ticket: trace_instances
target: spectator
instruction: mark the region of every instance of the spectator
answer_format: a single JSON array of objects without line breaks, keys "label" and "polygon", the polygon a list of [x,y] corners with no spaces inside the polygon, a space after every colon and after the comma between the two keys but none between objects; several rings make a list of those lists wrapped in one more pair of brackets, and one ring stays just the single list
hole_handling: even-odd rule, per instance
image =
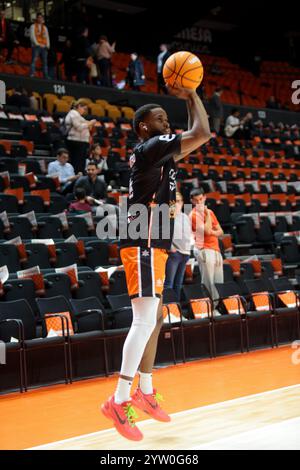
[{"label": "spectator", "polygon": [[184,277],[185,269],[186,264],[190,257],[191,246],[192,238],[191,223],[189,218],[186,214],[182,212],[183,204],[183,198],[180,192],[176,192],[176,215],[175,220],[173,242],[166,266],[166,276],[164,286],[164,288],[172,288],[176,293],[178,301],[180,301],[180,297],[181,289]]},{"label": "spectator", "polygon": [[0,12],[0,50],[4,49],[5,48],[7,49],[6,64],[11,64],[15,63],[11,59],[15,45],[19,44],[19,41],[16,40],[14,32],[10,24],[5,17],[6,13],[4,9],[3,8]]},{"label": "spectator", "polygon": [[43,67],[43,72],[44,78],[49,78],[48,73],[48,65],[47,61],[48,55],[48,51],[50,48],[50,42],[48,30],[44,22],[44,18],[42,14],[38,13],[36,17],[35,23],[31,25],[30,30],[30,36],[32,48],[32,61],[30,71],[30,76],[34,78],[35,72],[35,65],[36,59],[40,56],[42,61]]},{"label": "spectator", "polygon": [[94,119],[90,121],[86,120],[83,116],[88,112],[87,104],[84,99],[80,99],[73,103],[72,108],[65,118],[65,123],[67,130],[67,146],[71,157],[71,161],[76,173],[84,171],[90,139],[90,131],[97,121]]},{"label": "spectator", "polygon": [[85,190],[87,197],[87,201],[94,204],[94,199],[103,201],[107,198],[106,184],[100,178],[97,173],[97,166],[95,162],[90,162],[87,167],[87,176],[82,176],[76,181],[75,186],[75,192],[77,188],[82,188]]},{"label": "spectator", "polygon": [[110,173],[107,162],[107,157],[102,156],[102,151],[101,147],[99,143],[96,143],[91,146],[89,158],[86,161],[86,170],[89,163],[92,162],[96,163],[97,167],[97,173],[100,178],[108,183],[106,176],[107,173]]},{"label": "spectator", "polygon": [[144,85],[145,83],[145,78],[143,65],[139,58],[137,53],[132,53],[131,55],[131,59],[128,66],[127,71],[127,80],[130,87],[131,88],[136,91],[140,91],[140,87]]},{"label": "spectator", "polygon": [[274,96],[270,96],[270,97],[266,104],[266,107],[270,109],[280,109],[280,106],[278,102],[276,101]]},{"label": "spectator", "polygon": [[72,183],[82,176],[82,173],[78,173],[76,176],[73,166],[68,162],[69,158],[69,154],[68,150],[64,148],[57,149],[56,161],[50,162],[48,168],[48,176],[58,176],[59,181],[62,185],[62,192],[69,192],[72,187],[71,183]]},{"label": "spectator", "polygon": [[246,114],[244,122],[243,131],[243,136],[246,140],[250,140],[251,139],[255,129],[255,126],[253,120],[253,114],[250,112]]},{"label": "spectator", "polygon": [[[235,139],[243,139],[250,138],[248,133],[252,133],[253,125],[252,119],[253,117],[252,113],[248,113],[241,119],[239,118],[240,114],[239,110],[233,109],[231,112],[230,116],[227,117],[225,124],[224,132],[227,137],[232,137]],[[244,129],[246,125],[246,130]]]},{"label": "spectator", "polygon": [[76,59],[76,69],[77,81],[80,83],[88,83],[89,75],[89,61],[92,54],[88,38],[89,32],[88,28],[85,27],[82,31],[80,35],[75,44],[75,48],[74,48]]},{"label": "spectator", "polygon": [[50,49],[48,53],[48,74],[50,79],[55,80],[57,79],[57,58],[56,51],[52,49]]},{"label": "spectator", "polygon": [[27,92],[29,100],[30,105],[29,103],[30,108],[36,111],[40,110],[39,109],[39,104],[38,99],[34,96],[32,91],[31,90],[27,90]]},{"label": "spectator", "polygon": [[73,80],[73,76],[75,72],[74,67],[74,62],[75,60],[73,48],[71,40],[67,39],[65,43],[63,51],[61,61],[60,59],[59,65],[64,64],[64,70],[65,76],[67,81],[72,82]]},{"label": "spectator", "polygon": [[210,70],[210,74],[215,75],[222,75],[222,72],[217,62],[214,62],[211,66]]},{"label": "spectator", "polygon": [[230,138],[230,137],[241,138],[241,131],[240,133],[241,128],[240,113],[238,109],[232,109],[231,113],[230,114],[226,119],[224,132],[226,136]]},{"label": "spectator", "polygon": [[18,86],[14,90],[12,95],[7,98],[7,105],[12,106],[21,107],[25,107],[29,108],[30,106],[30,100],[26,91],[22,86]]},{"label": "spectator", "polygon": [[221,100],[221,96],[223,92],[223,89],[219,87],[218,89],[217,87],[209,102],[209,110],[211,122],[211,129],[217,133],[218,135],[220,131],[221,122],[223,117],[223,105]]},{"label": "spectator", "polygon": [[115,51],[116,42],[110,45],[106,36],[100,36],[99,42],[96,48],[95,53],[99,68],[101,85],[105,87],[112,87],[111,61],[112,56]]},{"label": "spectator", "polygon": [[[223,267],[223,261],[218,241],[218,238],[223,235],[223,231],[214,213],[205,206],[206,197],[203,188],[199,188],[191,191],[191,201],[194,207],[190,214],[190,218],[195,241],[194,254],[197,260],[201,274],[202,282],[205,286],[214,302],[215,307],[217,304],[218,294],[214,284],[224,282]],[[216,309],[213,314],[218,315]]]},{"label": "spectator", "polygon": [[69,207],[69,212],[76,212],[77,214],[89,212],[92,212],[92,208],[89,202],[87,201],[86,196],[86,192],[84,188],[83,187],[79,187],[75,190],[74,194],[76,201],[71,203]]},{"label": "spectator", "polygon": [[167,44],[161,44],[160,47],[160,52],[157,58],[157,77],[158,93],[162,92],[163,94],[167,94],[167,90],[163,76],[163,67],[166,61],[170,56],[170,52],[169,52]]}]

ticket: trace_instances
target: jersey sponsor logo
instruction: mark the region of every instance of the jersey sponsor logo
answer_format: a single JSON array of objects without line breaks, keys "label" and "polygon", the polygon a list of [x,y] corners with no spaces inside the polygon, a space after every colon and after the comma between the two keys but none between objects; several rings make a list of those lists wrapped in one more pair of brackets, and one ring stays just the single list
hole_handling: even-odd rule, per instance
[{"label": "jersey sponsor logo", "polygon": [[176,189],[176,176],[177,172],[173,169],[172,168],[169,172],[170,188],[171,192],[172,191],[175,189]]},{"label": "jersey sponsor logo", "polygon": [[161,141],[170,142],[176,138],[176,134],[165,134],[167,135],[163,135],[159,136],[159,140]]}]

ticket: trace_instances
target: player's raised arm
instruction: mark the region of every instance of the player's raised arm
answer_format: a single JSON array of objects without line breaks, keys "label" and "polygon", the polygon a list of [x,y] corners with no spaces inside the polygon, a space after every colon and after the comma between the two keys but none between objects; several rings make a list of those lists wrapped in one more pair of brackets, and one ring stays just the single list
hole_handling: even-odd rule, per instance
[{"label": "player's raised arm", "polygon": [[173,95],[186,100],[187,104],[189,120],[189,127],[187,131],[183,132],[181,140],[181,154],[174,159],[178,161],[205,143],[211,138],[211,134],[207,114],[202,102],[197,94],[195,90],[181,88],[176,86],[171,89],[169,87],[169,92]]}]

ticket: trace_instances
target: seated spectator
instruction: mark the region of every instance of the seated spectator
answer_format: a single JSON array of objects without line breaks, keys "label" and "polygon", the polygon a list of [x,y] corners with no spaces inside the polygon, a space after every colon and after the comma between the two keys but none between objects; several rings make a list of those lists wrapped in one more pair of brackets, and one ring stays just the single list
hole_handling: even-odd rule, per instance
[{"label": "seated spectator", "polygon": [[87,212],[91,212],[92,210],[90,203],[87,201],[86,192],[84,188],[79,187],[75,190],[74,194],[76,201],[71,203],[69,207],[69,212],[83,213]]},{"label": "seated spectator", "polygon": [[12,95],[7,98],[7,105],[11,106],[22,107],[30,107],[30,100],[25,89],[21,86],[17,86],[14,90]]},{"label": "seated spectator", "polygon": [[38,100],[33,94],[32,90],[27,90],[27,92],[30,104],[30,108],[36,111],[40,110],[39,109],[39,104]]},{"label": "seated spectator", "polygon": [[108,165],[108,161],[107,157],[102,155],[102,151],[101,147],[99,143],[96,143],[91,146],[91,152],[88,159],[86,161],[86,168],[90,162],[95,162],[97,166],[97,173],[100,178],[101,179],[109,185],[115,180],[118,180],[119,174],[112,169]]},{"label": "seated spectator", "polygon": [[97,170],[98,172],[97,164],[94,162],[90,162],[87,167],[87,176],[82,176],[76,181],[74,190],[76,191],[77,188],[81,188],[85,189],[87,197],[87,201],[91,203],[95,203],[94,199],[102,201],[106,199],[107,195],[107,189],[106,185],[103,181],[98,175]]},{"label": "seated spectator", "polygon": [[95,162],[97,166],[97,173],[100,177],[101,174],[101,178],[103,181],[105,180],[104,175],[105,173],[108,169],[107,161],[107,157],[102,156],[102,151],[101,147],[99,143],[96,143],[92,145],[90,150],[90,154],[87,160],[86,161],[86,170],[88,165],[91,162]]},{"label": "seated spectator", "polygon": [[69,157],[69,153],[67,149],[63,148],[59,148],[57,152],[57,160],[50,163],[48,167],[48,176],[58,176],[60,182],[63,186],[62,191],[68,193],[67,188],[70,192],[71,188],[71,184],[76,180],[82,176],[82,173],[78,173],[76,176],[73,166],[68,162]]},{"label": "seated spectator", "polygon": [[[240,119],[240,111],[237,109],[233,109],[230,114],[227,118],[225,123],[224,132],[226,137],[231,138],[238,139],[242,139],[249,138],[245,136],[245,129],[244,131],[245,124],[252,120],[252,113],[247,113],[244,118]],[[248,136],[249,131],[246,132]],[[251,127],[251,124],[248,125]]]}]

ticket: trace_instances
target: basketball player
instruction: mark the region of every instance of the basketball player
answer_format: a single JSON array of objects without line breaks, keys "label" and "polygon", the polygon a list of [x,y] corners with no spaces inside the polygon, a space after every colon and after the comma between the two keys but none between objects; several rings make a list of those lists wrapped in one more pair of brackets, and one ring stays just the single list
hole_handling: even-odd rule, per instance
[{"label": "basketball player", "polygon": [[[166,263],[173,235],[176,198],[176,162],[180,160],[209,140],[211,136],[206,111],[195,90],[180,88],[176,85],[168,91],[179,98],[186,100],[189,119],[188,130],[180,135],[172,134],[167,114],[159,105],[151,104],[143,106],[136,111],[134,119],[134,128],[141,141],[131,158],[131,176],[129,189],[128,214],[128,238],[121,240],[121,259],[125,270],[128,292],[132,302],[133,321],[124,345],[121,370],[115,394],[102,405],[102,410],[105,416],[111,419],[118,432],[123,436],[131,440],[139,441],[144,437],[135,423],[136,413],[133,406],[141,410],[157,420],[167,422],[170,418],[160,405],[162,398],[152,386],[152,371],[155,359],[158,337],[163,322],[161,297],[164,283]],[[132,239],[129,233],[135,219],[129,211],[136,203],[146,205],[148,217],[148,232],[144,238]],[[153,211],[163,206],[168,206],[167,215],[159,227],[152,225]],[[139,386],[130,398],[131,385],[139,367]],[[170,229],[167,238],[163,226],[168,224]],[[158,234],[153,238],[153,230],[158,228]]]}]

